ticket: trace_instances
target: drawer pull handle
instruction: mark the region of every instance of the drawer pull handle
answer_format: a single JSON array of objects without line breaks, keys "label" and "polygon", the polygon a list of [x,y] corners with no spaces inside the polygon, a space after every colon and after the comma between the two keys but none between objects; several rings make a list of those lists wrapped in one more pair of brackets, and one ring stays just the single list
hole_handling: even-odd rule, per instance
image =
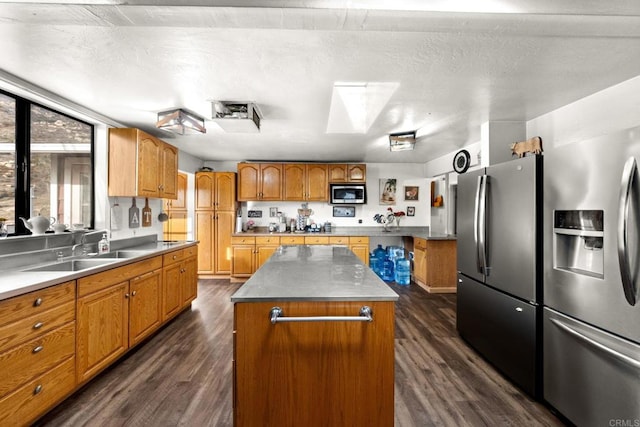
[{"label": "drawer pull handle", "polygon": [[40,345],[36,347],[32,350],[32,353],[36,354],[37,353],[41,352],[43,350],[43,346],[41,345]]},{"label": "drawer pull handle", "polygon": [[177,259],[177,255],[173,255],[173,258],[174,260]]},{"label": "drawer pull handle", "polygon": [[42,298],[38,298],[34,301],[33,306],[36,307],[37,307],[41,305],[43,301]]},{"label": "drawer pull handle", "polygon": [[35,395],[39,394],[42,390],[43,388],[41,384],[38,384],[35,388],[33,392],[34,396]]},{"label": "drawer pull handle", "polygon": [[284,317],[283,310],[279,307],[274,307],[270,310],[269,317],[272,324],[283,322],[315,322],[338,321],[349,321],[372,322],[373,318],[372,309],[368,306],[362,306],[357,316],[317,316],[295,317]]},{"label": "drawer pull handle", "polygon": [[44,327],[44,323],[42,322],[37,322],[37,323],[33,325],[33,329],[40,329],[43,325]]}]

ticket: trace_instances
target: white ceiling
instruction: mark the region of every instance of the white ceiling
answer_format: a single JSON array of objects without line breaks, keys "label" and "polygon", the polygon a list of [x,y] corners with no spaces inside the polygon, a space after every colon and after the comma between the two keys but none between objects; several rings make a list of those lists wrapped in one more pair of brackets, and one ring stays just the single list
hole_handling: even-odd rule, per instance
[{"label": "white ceiling", "polygon": [[[476,1],[450,0],[378,1],[160,0],[86,0],[82,2],[0,2],[0,69],[92,110],[123,125],[145,129],[202,160],[282,160],[384,162],[426,162],[480,140],[480,124],[487,121],[525,121],[640,74],[640,1],[550,0]],[[225,133],[213,121],[206,121],[207,134],[177,137],[155,128],[157,113],[177,106],[211,117],[211,100],[255,100],[263,114],[261,133]],[[400,84],[365,134],[326,134],[333,83],[346,81]],[[414,152],[388,152],[388,133],[419,130]]]}]

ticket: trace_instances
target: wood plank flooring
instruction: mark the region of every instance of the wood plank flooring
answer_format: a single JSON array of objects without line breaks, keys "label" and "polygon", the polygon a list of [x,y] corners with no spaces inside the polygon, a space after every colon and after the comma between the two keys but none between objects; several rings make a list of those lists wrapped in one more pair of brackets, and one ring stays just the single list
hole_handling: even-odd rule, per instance
[{"label": "wood plank flooring", "polygon": [[[232,426],[232,375],[231,371],[233,307],[229,297],[242,284],[232,284],[227,280],[200,280],[197,299],[190,310],[183,313],[144,344],[96,378],[36,423],[41,426]],[[400,295],[396,310],[395,426],[559,426],[563,424],[546,407],[534,401],[509,383],[460,339],[455,329],[455,294],[428,294],[416,284],[404,288],[392,284],[393,289]]]}]

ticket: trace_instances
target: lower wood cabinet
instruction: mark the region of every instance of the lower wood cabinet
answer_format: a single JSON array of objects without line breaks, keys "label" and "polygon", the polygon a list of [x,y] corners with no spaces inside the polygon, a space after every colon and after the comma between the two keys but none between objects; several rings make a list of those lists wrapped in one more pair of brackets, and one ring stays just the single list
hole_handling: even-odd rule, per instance
[{"label": "lower wood cabinet", "polygon": [[[275,301],[271,302],[243,302],[234,304],[233,401],[234,427],[290,426],[394,426],[394,302],[378,301],[364,302],[342,301],[309,302]],[[370,306],[373,314],[373,322],[344,322],[332,321],[271,323],[269,319],[270,309],[275,306],[281,307],[285,316],[354,316],[363,305]]]},{"label": "lower wood cabinet", "polygon": [[75,388],[76,382],[76,372],[74,355],[76,350],[76,307],[75,303],[76,281],[70,281],[58,285],[0,301],[0,379],[0,425],[27,425],[49,409]]},{"label": "lower wood cabinet", "polygon": [[457,265],[456,240],[445,240],[413,238],[414,260],[414,281],[430,293],[452,293],[456,292],[457,286]]},{"label": "lower wood cabinet", "polygon": [[191,303],[197,296],[197,250],[195,246],[186,249],[172,252],[163,256],[163,291],[162,314],[162,321],[166,320],[181,312],[183,308]]}]

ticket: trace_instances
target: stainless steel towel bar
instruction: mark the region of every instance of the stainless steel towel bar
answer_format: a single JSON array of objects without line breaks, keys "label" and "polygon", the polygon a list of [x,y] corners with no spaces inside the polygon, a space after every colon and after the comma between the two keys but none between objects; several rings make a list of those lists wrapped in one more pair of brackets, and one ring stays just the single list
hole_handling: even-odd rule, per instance
[{"label": "stainless steel towel bar", "polygon": [[338,321],[351,321],[372,322],[373,320],[371,307],[366,306],[361,307],[358,316],[317,316],[295,317],[283,317],[283,310],[279,307],[276,306],[271,309],[269,315],[271,323],[274,324],[280,322],[315,322]]}]

